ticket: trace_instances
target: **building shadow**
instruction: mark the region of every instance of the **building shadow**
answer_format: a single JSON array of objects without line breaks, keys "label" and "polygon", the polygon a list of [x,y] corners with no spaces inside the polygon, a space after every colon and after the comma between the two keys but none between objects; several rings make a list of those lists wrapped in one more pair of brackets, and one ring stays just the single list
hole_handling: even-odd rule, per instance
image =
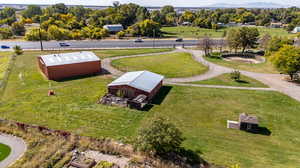
[{"label": "building shadow", "polygon": [[272,133],[268,128],[264,127],[258,127],[257,129],[253,130],[246,131],[253,134],[260,134],[261,135],[270,136]]},{"label": "building shadow", "polygon": [[162,86],[158,93],[156,95],[152,100],[150,104],[145,105],[145,107],[141,110],[144,111],[149,111],[156,105],[161,105],[164,100],[171,90],[172,88],[172,86]]},{"label": "building shadow", "polygon": [[101,74],[104,75],[110,75],[111,73],[107,70],[103,68],[101,70]]},{"label": "building shadow", "polygon": [[151,103],[151,104],[156,105],[161,105],[161,104],[169,93],[173,87],[171,86],[162,86],[158,93],[153,99]]},{"label": "building shadow", "polygon": [[95,74],[82,75],[71,77],[66,78],[58,80],[56,80],[54,81],[61,82],[65,82],[74,80],[78,80],[92,77],[103,75],[102,73],[93,73]]}]

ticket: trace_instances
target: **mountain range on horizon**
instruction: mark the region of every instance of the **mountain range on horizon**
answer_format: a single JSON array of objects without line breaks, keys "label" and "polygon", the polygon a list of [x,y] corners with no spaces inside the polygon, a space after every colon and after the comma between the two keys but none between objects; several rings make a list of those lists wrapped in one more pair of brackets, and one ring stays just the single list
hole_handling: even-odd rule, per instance
[{"label": "mountain range on horizon", "polygon": [[[246,8],[287,8],[293,6],[291,5],[285,5],[277,3],[267,2],[250,2],[248,3],[242,3],[238,4],[232,3],[215,3],[210,5],[200,6],[202,5],[196,6],[192,6],[195,8],[203,8],[207,7],[212,8],[241,8],[239,7]],[[0,1],[0,5],[29,5],[29,4],[23,3],[16,4],[2,3]],[[37,4],[35,5],[52,5],[50,4]],[[160,6],[145,6],[148,7],[162,7]],[[182,6],[174,6],[179,8]],[[94,6],[94,5],[86,5],[89,6]],[[32,4],[36,4],[35,3],[30,3]],[[102,5],[105,6],[109,6],[107,5]],[[182,7],[184,7],[183,5]],[[186,5],[185,7],[187,7]]]},{"label": "mountain range on horizon", "polygon": [[251,2],[249,3],[234,4],[226,3],[217,3],[207,6],[210,7],[227,8],[237,8],[241,7],[248,8],[283,8],[292,7],[288,5],[278,4],[279,3],[264,2]]}]

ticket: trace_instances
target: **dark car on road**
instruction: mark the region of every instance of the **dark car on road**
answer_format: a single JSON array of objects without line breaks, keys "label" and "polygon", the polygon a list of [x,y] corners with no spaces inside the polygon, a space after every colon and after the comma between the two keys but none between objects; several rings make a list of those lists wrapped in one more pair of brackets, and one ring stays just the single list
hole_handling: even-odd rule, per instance
[{"label": "dark car on road", "polygon": [[60,47],[69,47],[71,45],[67,43],[62,43],[64,42],[60,43],[59,42]]},{"label": "dark car on road", "polygon": [[183,42],[183,39],[182,38],[178,38],[174,41],[179,42]]},{"label": "dark car on road", "polygon": [[9,49],[10,47],[5,45],[1,45],[1,49]]},{"label": "dark car on road", "polygon": [[134,40],[135,43],[140,43],[144,41],[140,38]]}]

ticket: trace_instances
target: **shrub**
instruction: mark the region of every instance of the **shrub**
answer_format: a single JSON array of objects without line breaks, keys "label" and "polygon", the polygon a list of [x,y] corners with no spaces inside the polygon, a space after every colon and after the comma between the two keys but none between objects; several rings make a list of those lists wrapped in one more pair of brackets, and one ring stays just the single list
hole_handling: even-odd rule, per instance
[{"label": "shrub", "polygon": [[24,24],[20,22],[16,22],[12,24],[11,29],[14,35],[21,36],[23,36],[24,35],[26,30]]},{"label": "shrub", "polygon": [[239,81],[240,79],[240,75],[241,77],[240,71],[236,70],[234,70],[234,71],[230,73],[230,76],[232,80]]},{"label": "shrub", "polygon": [[40,32],[41,34],[41,39],[44,40],[48,40],[48,33],[43,29],[39,30],[38,28],[34,29],[33,29],[26,33],[25,36],[25,40],[32,41],[36,41],[40,40]]},{"label": "shrub", "polygon": [[20,55],[23,54],[23,51],[21,47],[17,45],[13,47],[14,52],[16,55]]},{"label": "shrub", "polygon": [[13,35],[12,31],[10,30],[12,29],[6,28],[0,28],[0,39],[8,39],[12,37]]},{"label": "shrub", "polygon": [[50,27],[49,25],[48,31],[48,35],[49,39],[54,40],[67,40],[71,39],[71,32],[67,29],[62,28],[58,27],[55,25],[51,25]]},{"label": "shrub", "polygon": [[119,39],[123,39],[121,38],[125,37],[126,33],[123,31],[121,31],[116,34]]},{"label": "shrub", "polygon": [[135,142],[135,148],[139,150],[147,153],[150,154],[165,155],[165,154],[173,152],[177,152],[181,145],[184,139],[182,136],[182,132],[171,123],[167,122],[168,121],[162,118],[158,118],[151,122],[150,126],[145,127],[140,130]]}]

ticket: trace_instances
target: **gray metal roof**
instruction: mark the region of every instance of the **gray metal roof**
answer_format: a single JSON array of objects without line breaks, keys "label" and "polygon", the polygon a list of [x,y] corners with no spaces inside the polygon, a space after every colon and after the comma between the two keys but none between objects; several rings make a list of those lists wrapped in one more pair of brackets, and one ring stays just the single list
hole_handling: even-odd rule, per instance
[{"label": "gray metal roof", "polygon": [[46,55],[40,56],[46,66],[53,66],[69,64],[81,63],[85,62],[100,61],[100,58],[96,56],[93,52],[87,51],[83,51],[81,52],[65,53]]},{"label": "gray metal roof", "polygon": [[150,93],[164,78],[164,76],[154,73],[147,71],[137,71],[133,72],[128,72],[123,75],[108,85],[108,86],[112,86],[125,85]]},{"label": "gray metal roof", "polygon": [[115,32],[122,31],[124,29],[122,25],[120,24],[116,24],[112,25],[105,25],[102,27],[108,30],[108,31]]}]

